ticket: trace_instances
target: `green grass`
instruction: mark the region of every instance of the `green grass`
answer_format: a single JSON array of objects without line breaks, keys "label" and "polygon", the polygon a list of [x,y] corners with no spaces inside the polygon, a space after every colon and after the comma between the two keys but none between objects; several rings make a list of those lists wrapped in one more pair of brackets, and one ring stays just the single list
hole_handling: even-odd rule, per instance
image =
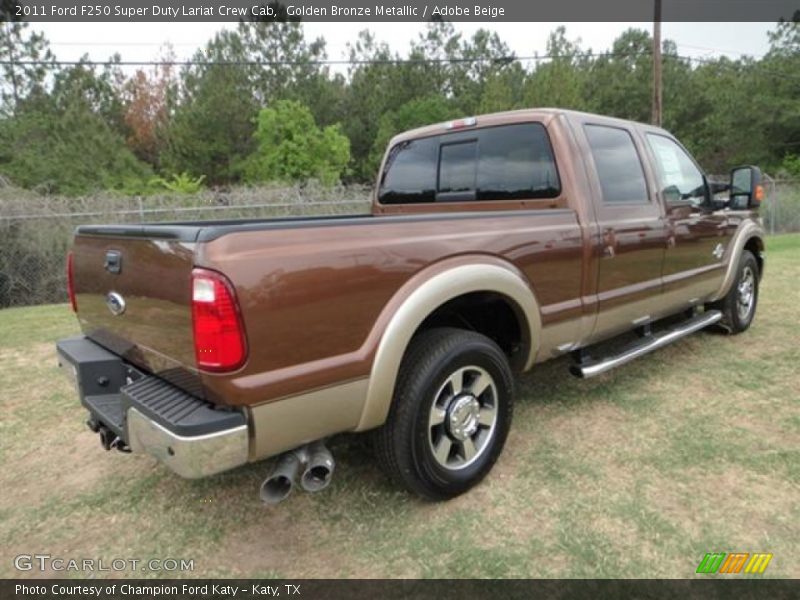
[{"label": "green grass", "polygon": [[[42,552],[67,558],[182,558],[195,560],[194,577],[691,577],[704,553],[713,551],[774,552],[767,576],[799,577],[800,533],[800,311],[800,234],[771,238],[757,318],[750,332],[733,337],[703,332],[591,381],[580,381],[567,375],[565,358],[542,365],[521,379],[514,426],[504,453],[491,475],[471,492],[448,503],[428,504],[391,487],[371,458],[363,436],[340,437],[332,443],[338,467],[333,486],[318,495],[296,494],[278,507],[262,507],[256,492],[270,465],[257,463],[203,481],[182,480],[147,457],[104,452],[83,424],[85,417],[69,384],[56,369],[53,341],[77,332],[76,322],[65,305],[0,310],[0,412],[0,454],[4,467],[0,476],[0,577],[16,576],[11,560],[16,554]],[[167,576],[173,574],[136,572],[136,576]]]}]

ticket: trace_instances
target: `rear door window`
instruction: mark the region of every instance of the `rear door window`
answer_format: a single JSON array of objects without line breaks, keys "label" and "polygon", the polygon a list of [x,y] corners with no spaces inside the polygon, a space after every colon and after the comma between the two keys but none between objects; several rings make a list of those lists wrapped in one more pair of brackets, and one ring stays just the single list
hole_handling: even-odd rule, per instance
[{"label": "rear door window", "polygon": [[643,204],[649,202],[646,182],[642,164],[630,133],[623,128],[595,125],[586,125],[585,130],[602,190],[604,202],[610,204]]},{"label": "rear door window", "polygon": [[383,204],[446,201],[518,200],[557,197],[560,193],[560,182],[549,138],[544,127],[538,123],[526,123],[455,132],[397,144],[390,152],[385,165],[378,200]]}]

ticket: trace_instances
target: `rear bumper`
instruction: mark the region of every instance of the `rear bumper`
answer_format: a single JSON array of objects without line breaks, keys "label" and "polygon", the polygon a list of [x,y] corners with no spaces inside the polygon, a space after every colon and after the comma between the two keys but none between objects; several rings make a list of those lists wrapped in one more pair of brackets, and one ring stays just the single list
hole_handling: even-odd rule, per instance
[{"label": "rear bumper", "polygon": [[82,404],[89,411],[91,427],[101,426],[119,437],[120,445],[129,447],[133,452],[151,454],[183,478],[200,478],[234,468],[248,462],[249,438],[245,414],[241,411],[221,410],[152,375],[147,375],[89,339],[82,336],[63,340],[57,343],[58,364],[74,382]]}]

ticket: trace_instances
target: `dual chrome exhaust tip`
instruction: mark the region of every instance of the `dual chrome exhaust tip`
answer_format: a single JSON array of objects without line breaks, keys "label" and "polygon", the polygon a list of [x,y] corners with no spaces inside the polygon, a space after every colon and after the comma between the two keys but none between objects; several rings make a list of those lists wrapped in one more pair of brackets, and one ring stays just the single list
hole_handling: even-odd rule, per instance
[{"label": "dual chrome exhaust tip", "polygon": [[335,466],[335,462],[331,453],[321,440],[285,453],[279,457],[278,461],[272,472],[263,482],[260,489],[260,499],[266,504],[276,504],[286,499],[298,484],[307,492],[317,492],[323,490],[330,484]]}]

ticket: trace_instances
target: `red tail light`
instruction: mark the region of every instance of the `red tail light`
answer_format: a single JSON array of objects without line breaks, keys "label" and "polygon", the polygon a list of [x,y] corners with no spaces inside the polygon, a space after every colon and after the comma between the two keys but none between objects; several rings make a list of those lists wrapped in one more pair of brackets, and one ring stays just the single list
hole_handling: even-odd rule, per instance
[{"label": "red tail light", "polygon": [[219,372],[231,371],[238,368],[245,362],[247,353],[245,334],[235,293],[229,281],[218,272],[197,268],[192,271],[192,308],[195,355],[198,368],[208,371]]},{"label": "red tail light", "polygon": [[67,255],[66,267],[67,285],[67,290],[70,303],[73,312],[77,313],[77,302],[75,294],[73,266],[73,253],[70,251]]}]

